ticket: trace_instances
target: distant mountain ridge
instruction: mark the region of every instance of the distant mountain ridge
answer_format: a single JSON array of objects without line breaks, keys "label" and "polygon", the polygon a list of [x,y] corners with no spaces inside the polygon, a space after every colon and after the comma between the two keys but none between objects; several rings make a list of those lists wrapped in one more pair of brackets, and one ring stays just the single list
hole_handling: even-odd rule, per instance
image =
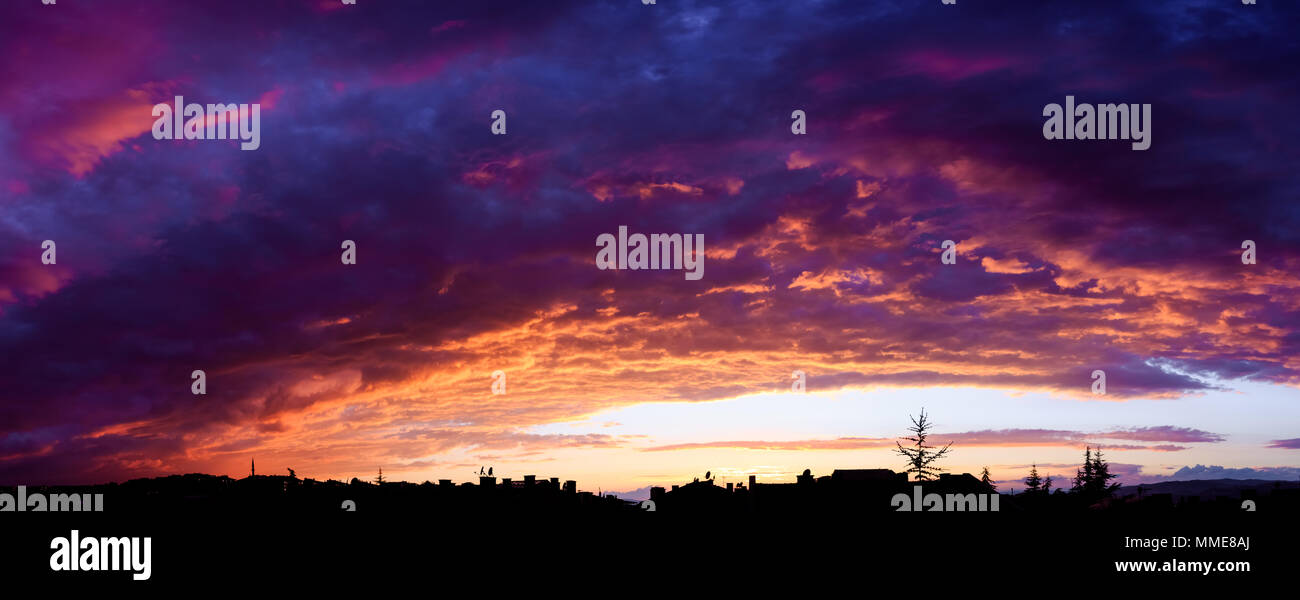
[{"label": "distant mountain ridge", "polygon": [[1261,495],[1267,494],[1277,487],[1283,489],[1300,489],[1300,482],[1288,481],[1251,479],[1212,479],[1204,480],[1171,481],[1136,485],[1123,486],[1117,490],[1116,496],[1128,496],[1137,494],[1140,486],[1143,495],[1171,493],[1176,499],[1186,497],[1199,497],[1203,499],[1212,499],[1216,497],[1240,497],[1242,490],[1252,490]]}]

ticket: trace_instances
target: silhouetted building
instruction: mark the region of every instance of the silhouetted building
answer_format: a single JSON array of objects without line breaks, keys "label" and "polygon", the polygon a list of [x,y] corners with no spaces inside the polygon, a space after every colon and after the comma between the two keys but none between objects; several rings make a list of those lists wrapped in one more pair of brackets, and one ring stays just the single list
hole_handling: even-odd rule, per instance
[{"label": "silhouetted building", "polygon": [[838,483],[874,483],[878,482],[893,483],[906,483],[907,479],[906,473],[896,473],[888,469],[837,469],[832,472],[831,481]]}]

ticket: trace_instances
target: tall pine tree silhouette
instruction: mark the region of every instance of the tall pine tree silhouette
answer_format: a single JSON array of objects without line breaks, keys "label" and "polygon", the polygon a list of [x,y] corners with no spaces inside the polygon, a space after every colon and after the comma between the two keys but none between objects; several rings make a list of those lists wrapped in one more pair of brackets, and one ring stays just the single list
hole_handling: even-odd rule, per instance
[{"label": "tall pine tree silhouette", "polygon": [[1040,491],[1041,481],[1036,469],[1036,463],[1031,468],[1030,474],[1024,481],[1026,488],[1023,493],[1036,493]]},{"label": "tall pine tree silhouette", "polygon": [[1089,445],[1085,452],[1085,460],[1082,468],[1076,472],[1076,476],[1073,481],[1072,488],[1072,492],[1087,493],[1090,483],[1093,479],[1093,462],[1091,456],[1091,450]]},{"label": "tall pine tree silhouette", "polygon": [[897,448],[896,452],[908,459],[909,467],[905,472],[915,475],[917,481],[929,481],[936,478],[942,470],[933,464],[947,454],[952,442],[935,452],[935,446],[926,445],[926,440],[929,430],[932,426],[923,408],[919,420],[908,415],[914,426],[907,429],[915,435],[902,438],[913,442],[912,447],[906,448],[896,441]]},{"label": "tall pine tree silhouette", "polygon": [[989,470],[987,466],[985,466],[981,474],[980,480],[992,490],[996,491],[996,486],[991,477]]},{"label": "tall pine tree silhouette", "polygon": [[1103,459],[1100,447],[1094,455],[1089,446],[1085,452],[1085,460],[1082,468],[1078,470],[1071,491],[1090,503],[1095,502],[1112,495],[1120,484],[1109,482],[1118,476],[1109,472],[1109,464]]},{"label": "tall pine tree silhouette", "polygon": [[1119,483],[1110,483],[1110,480],[1116,478],[1117,475],[1109,473],[1109,464],[1103,460],[1100,446],[1094,455],[1092,473],[1093,478],[1092,485],[1093,494],[1094,498],[1099,499],[1111,496],[1115,490],[1119,488]]}]

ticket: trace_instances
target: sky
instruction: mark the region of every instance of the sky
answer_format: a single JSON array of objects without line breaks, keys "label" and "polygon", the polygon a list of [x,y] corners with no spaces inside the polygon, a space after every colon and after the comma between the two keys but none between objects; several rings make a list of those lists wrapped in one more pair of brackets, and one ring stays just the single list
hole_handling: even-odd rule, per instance
[{"label": "sky", "polygon": [[[1300,116],[1300,5],[1266,0],[1157,2],[683,1],[418,2],[402,0],[218,2],[27,0],[0,4],[0,484],[89,484],[179,473],[296,473],[317,479],[472,480],[483,465],[500,475],[572,478],[584,489],[634,493],[715,473],[721,481],[789,481],[803,469],[906,468],[892,447],[923,408],[935,424],[932,442],[953,444],[944,469],[977,474],[985,465],[1006,490],[1036,467],[1064,485],[1088,448],[1100,445],[1123,483],[1222,477],[1296,480],[1300,475],[1300,202]],[[187,102],[260,104],[260,148],[242,151],[237,140],[155,140],[153,106],[179,96]],[[1045,105],[1080,102],[1151,104],[1151,148],[1136,152],[1126,140],[1045,140]],[[627,231],[703,235],[703,277],[692,281],[679,270],[599,269],[597,239]],[[205,371],[206,394],[192,394],[192,371]],[[356,264],[342,264],[343,240],[356,243]],[[794,110],[805,111],[806,135],[792,133]],[[1093,371],[1106,372],[1106,394],[1093,394]],[[1256,243],[1256,263],[1243,264],[1243,240]],[[54,265],[42,261],[44,240],[58,244]],[[507,114],[505,135],[492,133],[495,110]],[[955,264],[941,261],[945,239],[956,242]],[[505,394],[493,394],[493,372],[505,372]],[[805,372],[806,392],[792,390],[794,371]]]}]

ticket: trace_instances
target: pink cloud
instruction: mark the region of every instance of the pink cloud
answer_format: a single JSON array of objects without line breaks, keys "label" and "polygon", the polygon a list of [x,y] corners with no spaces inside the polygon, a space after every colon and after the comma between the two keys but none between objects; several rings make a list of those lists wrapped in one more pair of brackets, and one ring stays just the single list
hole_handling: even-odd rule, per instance
[{"label": "pink cloud", "polygon": [[[1063,430],[1023,429],[992,430],[932,435],[932,442],[939,444],[951,443],[955,446],[986,446],[997,447],[1044,446],[1082,447],[1088,445],[1097,446],[1091,439],[1137,439],[1145,441],[1164,441],[1215,442],[1222,441],[1222,436],[1198,430],[1163,426],[1123,431],[1089,433]],[[665,451],[716,448],[762,450],[834,450],[884,448],[894,447],[896,439],[892,438],[843,437],[831,439],[773,441],[719,441],[673,444],[643,448],[644,451]],[[1153,445],[1116,444],[1102,446],[1109,450],[1148,450],[1166,452],[1184,451],[1189,447],[1170,444]]]}]

